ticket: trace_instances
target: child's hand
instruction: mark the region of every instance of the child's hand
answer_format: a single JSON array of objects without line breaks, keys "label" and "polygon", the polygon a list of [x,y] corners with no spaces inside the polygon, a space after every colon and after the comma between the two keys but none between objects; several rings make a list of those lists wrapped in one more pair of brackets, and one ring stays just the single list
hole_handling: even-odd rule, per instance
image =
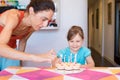
[{"label": "child's hand", "polygon": [[88,68],[88,66],[86,65],[81,65],[80,68]]},{"label": "child's hand", "polygon": [[62,59],[60,57],[57,61],[57,63],[62,63]]}]

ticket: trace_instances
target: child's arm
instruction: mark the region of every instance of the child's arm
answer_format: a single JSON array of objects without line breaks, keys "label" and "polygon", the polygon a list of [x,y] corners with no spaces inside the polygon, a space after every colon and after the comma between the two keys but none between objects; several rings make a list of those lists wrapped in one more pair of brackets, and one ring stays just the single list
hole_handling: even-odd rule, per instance
[{"label": "child's arm", "polygon": [[90,68],[95,66],[94,60],[93,60],[92,56],[88,56],[86,59],[86,64],[85,65],[81,65],[81,68]]}]

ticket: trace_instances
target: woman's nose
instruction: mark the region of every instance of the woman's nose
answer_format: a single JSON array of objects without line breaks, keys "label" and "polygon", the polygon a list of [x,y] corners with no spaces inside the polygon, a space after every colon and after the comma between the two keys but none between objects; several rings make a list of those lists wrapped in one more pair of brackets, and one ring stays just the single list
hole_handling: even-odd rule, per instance
[{"label": "woman's nose", "polygon": [[44,21],[43,23],[43,27],[47,27],[48,25],[48,21]]}]

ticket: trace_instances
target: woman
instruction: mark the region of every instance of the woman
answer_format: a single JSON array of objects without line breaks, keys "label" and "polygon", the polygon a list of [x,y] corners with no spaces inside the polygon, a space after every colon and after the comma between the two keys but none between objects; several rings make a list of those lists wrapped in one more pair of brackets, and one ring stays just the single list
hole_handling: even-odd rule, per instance
[{"label": "woman", "polygon": [[[27,61],[39,62],[46,61],[50,61],[54,59],[55,57],[56,56],[52,54],[56,53],[52,50],[48,52],[45,54],[38,55],[30,54],[24,52],[26,44],[26,43],[28,39],[34,31],[36,31],[42,28],[43,27],[47,26],[49,19],[50,21],[54,13],[55,9],[55,8],[54,4],[52,0],[31,0],[30,4],[27,7],[25,12],[17,10],[18,9],[11,9],[4,12],[0,15],[0,57],[0,69],[3,69],[9,66],[18,66],[20,65],[20,61],[18,60]],[[19,50],[15,50],[16,46],[16,40],[18,39],[20,40],[19,45]],[[7,59],[8,58],[10,59]]]}]

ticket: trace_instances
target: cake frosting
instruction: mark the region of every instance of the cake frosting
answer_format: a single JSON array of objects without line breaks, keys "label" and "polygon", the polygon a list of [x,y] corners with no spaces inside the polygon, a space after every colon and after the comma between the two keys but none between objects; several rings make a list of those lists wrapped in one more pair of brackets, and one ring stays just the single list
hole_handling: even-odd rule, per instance
[{"label": "cake frosting", "polygon": [[64,62],[60,62],[62,63],[57,63],[56,66],[57,69],[62,69],[69,70],[80,69],[80,64],[76,63],[72,63]]}]

